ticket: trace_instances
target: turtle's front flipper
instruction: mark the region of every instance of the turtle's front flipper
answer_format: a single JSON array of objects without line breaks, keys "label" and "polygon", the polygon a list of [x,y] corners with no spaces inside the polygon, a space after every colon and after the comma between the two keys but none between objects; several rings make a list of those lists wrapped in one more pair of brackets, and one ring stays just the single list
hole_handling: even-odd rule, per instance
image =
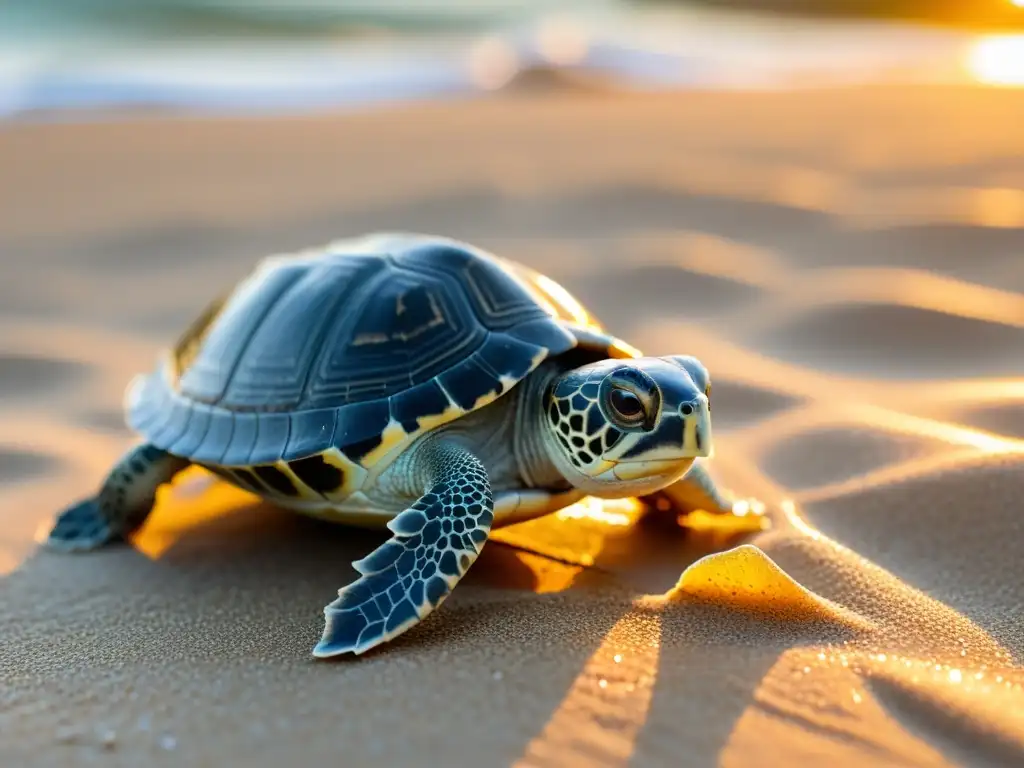
[{"label": "turtle's front flipper", "polygon": [[125,537],[144,522],[154,505],[157,489],[190,464],[188,460],[167,453],[148,444],[141,444],[128,451],[113,468],[96,496],[73,505],[58,516],[44,544],[47,548],[65,552],[94,550],[108,543]]},{"label": "turtle's front flipper", "polygon": [[731,514],[733,510],[733,500],[729,498],[718,489],[708,473],[704,464],[699,462],[694,464],[682,479],[647,498],[657,508],[661,508],[665,501],[676,514],[684,514],[699,509],[712,513]]},{"label": "turtle's front flipper", "polygon": [[426,468],[430,488],[420,499],[388,523],[388,527],[395,535],[366,557],[352,564],[362,577],[339,591],[339,597],[324,609],[326,622],[322,638],[313,651],[314,656],[324,658],[350,652],[360,654],[403,633],[438,608],[477,558],[488,538],[493,515],[493,503],[488,476],[482,463],[468,451],[454,444],[426,446],[416,458]]}]

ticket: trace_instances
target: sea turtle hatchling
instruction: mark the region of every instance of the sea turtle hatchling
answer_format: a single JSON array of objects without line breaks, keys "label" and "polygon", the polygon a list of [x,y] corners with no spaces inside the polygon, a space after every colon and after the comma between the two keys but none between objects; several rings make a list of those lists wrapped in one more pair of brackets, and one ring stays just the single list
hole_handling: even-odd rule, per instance
[{"label": "sea turtle hatchling", "polygon": [[267,258],[228,295],[212,303],[164,357],[155,372],[135,379],[125,392],[127,422],[143,439],[115,464],[98,493],[59,514],[44,543],[61,551],[88,551],[128,535],[148,518],[159,486],[193,463],[284,507],[337,522],[390,528],[392,537],[353,565],[359,575],[324,610],[327,622],[313,655],[360,654],[403,633],[440,606],[482,551],[492,528],[546,515],[588,496],[615,498],[660,494],[679,510],[732,511],[696,458],[711,455],[710,374],[691,356],[646,357],[606,332],[562,286],[529,268],[452,239],[416,234],[377,234],[333,243],[323,249]]}]

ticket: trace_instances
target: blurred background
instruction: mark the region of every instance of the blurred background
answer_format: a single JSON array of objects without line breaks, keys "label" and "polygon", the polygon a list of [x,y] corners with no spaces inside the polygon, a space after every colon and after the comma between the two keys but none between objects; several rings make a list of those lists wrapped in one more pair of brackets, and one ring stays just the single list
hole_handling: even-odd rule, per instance
[{"label": "blurred background", "polygon": [[310,0],[245,2],[241,0],[3,0],[0,4],[0,115],[19,116],[63,109],[102,109],[144,106],[209,111],[313,109],[412,98],[444,97],[500,88],[525,71],[542,69],[606,78],[638,88],[767,87],[884,77],[946,82],[969,78],[1000,83],[1024,82],[1024,43],[1013,37],[978,40],[978,32],[1010,34],[1024,25],[1024,0],[504,0],[374,0]]},{"label": "blurred background", "polygon": [[[0,0],[0,764],[67,764],[58,718],[116,727],[89,756],[146,766],[156,749],[175,749],[191,764],[287,765],[293,754],[363,765],[506,765],[549,730],[577,743],[592,763],[677,764],[681,737],[694,764],[763,765],[767,743],[781,764],[1022,764],[1021,708],[988,679],[1007,656],[975,655],[987,646],[961,619],[891,585],[902,579],[992,630],[1020,659],[1020,463],[952,471],[943,462],[1020,452],[1024,439],[1024,0]],[[724,488],[782,509],[791,500],[826,534],[884,568],[871,570],[809,529],[778,529],[758,544],[798,581],[860,611],[892,634],[871,634],[871,650],[889,664],[881,678],[818,677],[826,645],[841,635],[687,615],[665,630],[662,649],[621,686],[619,640],[586,661],[625,608],[549,602],[543,615],[530,591],[569,590],[553,559],[510,569],[491,546],[424,646],[411,640],[404,650],[423,662],[347,665],[342,676],[305,662],[341,566],[368,551],[347,531],[327,535],[268,514],[197,501],[199,491],[184,483],[130,552],[85,560],[37,557],[34,537],[69,500],[91,492],[134,437],[125,429],[121,398],[198,312],[268,256],[374,230],[419,230],[464,239],[541,270],[576,294],[608,328],[648,354],[693,353],[707,363],[714,385],[715,456],[710,469]],[[532,532],[533,551],[596,564],[646,592],[668,590],[690,560],[674,538],[640,538],[594,506],[597,530],[573,523]],[[958,685],[940,694],[908,693],[887,678],[903,656],[928,661],[904,673]],[[495,727],[466,729],[458,739],[436,738],[439,706],[454,723],[495,712]],[[657,625],[634,634],[646,649],[659,649]],[[822,644],[777,665],[782,647]],[[594,694],[607,675],[612,716]]]}]

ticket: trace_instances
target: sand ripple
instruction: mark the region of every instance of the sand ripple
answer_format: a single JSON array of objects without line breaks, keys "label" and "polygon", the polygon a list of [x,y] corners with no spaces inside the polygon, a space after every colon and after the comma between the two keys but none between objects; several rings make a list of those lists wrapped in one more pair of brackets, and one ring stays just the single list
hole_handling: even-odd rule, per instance
[{"label": "sand ripple", "polygon": [[[450,765],[1015,765],[1024,761],[1021,537],[1024,490],[1024,237],[1020,215],[1021,103],[1010,93],[888,90],[803,94],[689,94],[686,98],[534,95],[316,119],[11,126],[0,137],[0,167],[19,184],[0,185],[0,252],[12,254],[0,291],[0,602],[0,733],[3,765],[56,765],[93,758],[136,766],[170,752],[190,764],[319,762],[327,764]],[[717,445],[710,469],[725,486],[766,504],[771,531],[694,519],[693,531],[632,504],[586,502],[558,516],[497,534],[445,609],[380,653],[327,667],[307,661],[325,603],[379,538],[282,514],[193,471],[167,492],[133,546],[72,560],[36,551],[33,538],[55,509],[93,488],[130,437],[116,422],[125,383],[208,297],[245,272],[257,256],[375,228],[421,229],[465,237],[550,272],[588,301],[609,327],[650,353],[691,352],[713,370]]]}]

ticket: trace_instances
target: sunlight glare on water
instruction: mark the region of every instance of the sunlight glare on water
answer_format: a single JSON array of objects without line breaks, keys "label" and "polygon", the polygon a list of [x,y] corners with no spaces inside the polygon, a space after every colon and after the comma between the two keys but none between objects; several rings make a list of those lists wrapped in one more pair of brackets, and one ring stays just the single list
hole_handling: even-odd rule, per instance
[{"label": "sunlight glare on water", "polygon": [[983,84],[1007,87],[1024,87],[1024,35],[984,37],[972,44],[967,57],[967,68],[972,78]]}]

